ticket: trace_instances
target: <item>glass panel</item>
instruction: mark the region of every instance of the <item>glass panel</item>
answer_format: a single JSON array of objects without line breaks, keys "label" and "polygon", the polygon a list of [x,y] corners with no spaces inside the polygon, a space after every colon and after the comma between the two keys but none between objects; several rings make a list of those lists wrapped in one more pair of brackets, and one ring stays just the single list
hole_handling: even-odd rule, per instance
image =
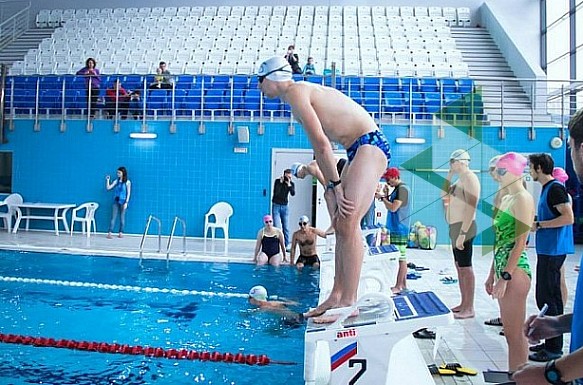
[{"label": "glass panel", "polygon": [[553,23],[567,13],[569,9],[569,0],[546,0],[546,6],[547,26]]},{"label": "glass panel", "polygon": [[[577,48],[576,55],[577,68],[576,72],[577,76],[576,77],[578,80],[583,79],[583,45]],[[577,104],[576,108],[578,109],[583,108],[583,89],[581,89],[577,94]]]},{"label": "glass panel", "polygon": [[581,2],[576,8],[576,46],[582,46],[583,44],[583,2]]},{"label": "glass panel", "polygon": [[556,59],[560,56],[568,52],[570,47],[569,26],[569,22],[568,18],[567,18],[552,26],[547,32],[547,62],[550,62]]},{"label": "glass panel", "polygon": [[569,80],[569,55],[565,55],[559,59],[549,64],[547,68],[547,78],[550,80]]}]

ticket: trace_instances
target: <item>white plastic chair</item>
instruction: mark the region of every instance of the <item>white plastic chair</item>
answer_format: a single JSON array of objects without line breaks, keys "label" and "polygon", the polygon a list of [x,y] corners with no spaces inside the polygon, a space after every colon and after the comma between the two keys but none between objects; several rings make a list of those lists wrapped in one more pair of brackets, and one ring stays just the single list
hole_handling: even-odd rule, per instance
[{"label": "white plastic chair", "polygon": [[[82,233],[86,233],[87,237],[90,237],[91,229],[96,233],[95,211],[99,208],[99,204],[95,202],[88,202],[83,204],[72,210],[72,215],[70,231],[72,237],[75,222],[81,222],[82,226]],[[79,212],[84,211],[84,215],[80,215]]]},{"label": "white plastic chair", "polygon": [[9,196],[5,198],[4,203],[6,204],[7,210],[6,212],[0,212],[0,219],[4,219],[4,225],[6,228],[8,233],[10,233],[12,228],[12,221],[13,217],[20,216],[21,214],[20,209],[17,205],[23,203],[23,199],[21,195],[16,193],[14,193],[9,195]]},{"label": "white plastic chair", "polygon": [[[225,254],[228,250],[229,228],[229,219],[233,214],[233,208],[229,203],[225,202],[216,202],[205,215],[204,236],[204,241],[206,242],[208,231],[210,228],[211,232],[211,238],[214,242],[215,236],[215,229],[220,228],[224,231],[225,247]],[[211,216],[214,216],[214,222],[210,222]]]}]

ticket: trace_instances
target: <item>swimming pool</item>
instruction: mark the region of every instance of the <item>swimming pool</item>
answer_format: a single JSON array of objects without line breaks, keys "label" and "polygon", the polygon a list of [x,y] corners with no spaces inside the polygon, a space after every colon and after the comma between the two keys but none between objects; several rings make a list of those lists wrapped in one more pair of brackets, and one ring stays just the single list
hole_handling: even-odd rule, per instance
[{"label": "swimming pool", "polygon": [[[252,285],[260,284],[266,287],[271,295],[276,294],[299,302],[298,311],[317,304],[317,273],[309,270],[299,272],[289,267],[276,268],[237,264],[171,261],[167,269],[165,261],[146,260],[140,269],[137,259],[0,251],[0,333],[85,341],[90,341],[225,353],[264,354],[273,360],[292,361],[298,365],[272,365],[262,366],[192,360],[174,360],[134,355],[111,354],[46,347],[26,346],[0,343],[0,383],[13,385],[34,383],[53,384],[247,384],[264,385],[278,383],[303,384],[303,342],[304,326],[287,327],[277,316],[254,311],[243,296]],[[171,288],[189,292],[160,292],[153,288]],[[83,282],[86,286],[75,286],[70,282]],[[221,295],[200,295],[202,291]]]}]

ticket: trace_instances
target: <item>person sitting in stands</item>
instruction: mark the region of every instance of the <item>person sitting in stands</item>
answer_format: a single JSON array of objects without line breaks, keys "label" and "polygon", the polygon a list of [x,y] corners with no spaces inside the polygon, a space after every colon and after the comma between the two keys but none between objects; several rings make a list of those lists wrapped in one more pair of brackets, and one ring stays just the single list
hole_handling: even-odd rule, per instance
[{"label": "person sitting in stands", "polygon": [[109,118],[113,118],[116,114],[116,103],[117,105],[117,113],[118,111],[123,119],[127,118],[130,96],[128,92],[123,88],[119,79],[116,79],[111,87],[106,90],[106,109]]},{"label": "person sitting in stands", "polygon": [[306,75],[312,75],[316,74],[316,70],[315,68],[314,61],[313,57],[308,57],[307,62],[304,67],[303,70],[303,74]]},{"label": "person sitting in stands", "polygon": [[150,89],[173,89],[173,80],[171,74],[167,68],[167,64],[163,61],[161,61],[158,68],[156,70],[156,74],[154,78],[154,83],[150,85]]},{"label": "person sitting in stands", "polygon": [[140,119],[143,111],[143,104],[141,98],[141,92],[138,90],[134,90],[129,96],[129,111],[133,116],[135,120]]}]

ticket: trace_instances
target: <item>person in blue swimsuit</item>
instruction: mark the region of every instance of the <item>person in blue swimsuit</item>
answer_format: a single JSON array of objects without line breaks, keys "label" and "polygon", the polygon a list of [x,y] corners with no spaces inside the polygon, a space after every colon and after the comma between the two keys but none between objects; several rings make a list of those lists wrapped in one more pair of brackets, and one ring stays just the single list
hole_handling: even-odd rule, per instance
[{"label": "person in blue swimsuit", "polygon": [[[257,74],[259,90],[269,98],[279,98],[290,105],[293,115],[302,126],[314,150],[315,159],[326,183],[326,189],[334,193],[333,206],[334,217],[333,223],[336,233],[335,258],[335,279],[329,297],[316,308],[307,312],[306,317],[316,317],[324,314],[329,310],[353,306],[357,300],[357,293],[364,254],[364,246],[361,239],[360,222],[373,201],[378,182],[386,169],[390,160],[390,145],[369,113],[360,105],[337,89],[303,81],[295,82],[292,78],[292,70],[286,60],[277,55],[261,63]],[[348,163],[340,175],[337,170],[332,143],[337,143],[346,148]],[[337,315],[341,310],[332,310],[327,316]]]},{"label": "person in blue swimsuit", "polygon": [[258,265],[263,265],[269,263],[270,265],[277,266],[286,261],[286,252],[283,232],[279,229],[273,226],[273,219],[271,215],[265,215],[263,219],[265,226],[258,231],[254,257],[254,262]]},{"label": "person in blue swimsuit", "polygon": [[114,189],[114,201],[112,207],[112,216],[108,232],[107,238],[112,239],[112,233],[116,220],[119,212],[120,219],[119,224],[119,232],[118,236],[119,238],[123,237],[123,232],[125,225],[125,215],[131,195],[131,183],[128,178],[127,169],[122,166],[117,169],[116,179],[110,183],[110,176],[106,175],[106,187],[108,191]]},{"label": "person in blue swimsuit", "polygon": [[[563,384],[573,382],[578,385],[583,385],[583,275],[579,274],[573,307],[573,313],[556,316],[545,316],[531,315],[524,324],[523,329],[524,333],[532,344],[544,339],[555,337],[561,334],[571,332],[570,353],[543,365],[539,364],[526,364],[519,368],[512,376],[517,385],[532,385]],[[583,109],[580,109],[570,120],[568,126],[570,136],[569,145],[574,168],[580,183],[583,183]]]}]

